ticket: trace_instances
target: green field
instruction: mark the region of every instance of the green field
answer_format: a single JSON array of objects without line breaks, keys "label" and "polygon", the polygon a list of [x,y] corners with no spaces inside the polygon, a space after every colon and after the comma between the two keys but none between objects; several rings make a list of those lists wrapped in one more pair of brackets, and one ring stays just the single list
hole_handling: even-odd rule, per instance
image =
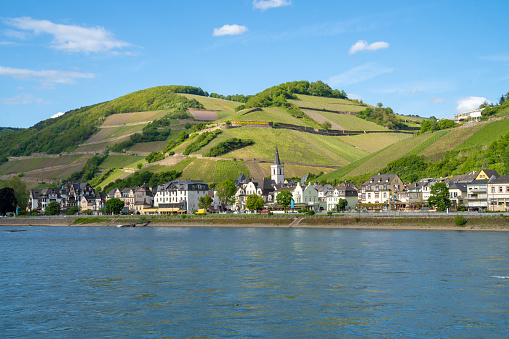
[{"label": "green field", "polygon": [[266,107],[261,111],[257,111],[250,113],[246,113],[253,109],[251,109],[240,111],[228,117],[228,119],[224,119],[222,120],[237,121],[250,121],[283,123],[296,125],[300,126],[317,127],[317,125],[304,119],[300,119],[293,116],[284,110],[280,108],[276,107]]},{"label": "green field", "polygon": [[157,152],[161,152],[168,143],[168,141],[155,141],[157,142],[152,142],[140,143],[133,145],[129,150],[129,151],[138,152],[148,152],[148,153],[156,151]]},{"label": "green field", "polygon": [[425,132],[432,135],[432,136],[406,154],[408,155],[416,155],[418,154],[427,148],[428,148],[434,144],[450,132],[450,130],[442,130],[433,133],[429,132]]},{"label": "green field", "polygon": [[472,125],[470,126],[465,126],[460,128],[456,128],[452,129],[446,134],[432,144],[425,148],[419,151],[418,155],[422,155],[429,159],[436,161],[441,160],[445,152],[453,150],[459,146],[484,126],[480,124]]},{"label": "green field", "polygon": [[[69,156],[62,156],[55,158],[41,158],[21,160],[17,160],[9,161],[1,165],[0,166],[0,175],[6,175],[4,174],[24,172],[55,166],[58,166],[71,164],[75,162],[82,157],[79,155],[71,155]],[[83,162],[87,162],[84,158]]]},{"label": "green field", "polygon": [[455,149],[464,149],[477,146],[488,145],[495,140],[499,139],[503,136],[509,133],[509,119],[502,120],[496,121],[489,123],[483,124],[482,128],[465,141],[459,146]]},{"label": "green field", "polygon": [[32,178],[36,178],[41,180],[48,179],[66,179],[72,174],[76,172],[81,170],[84,166],[84,164],[80,164],[82,165],[77,165],[68,167],[64,169],[51,170],[30,174],[31,179]]},{"label": "green field", "polygon": [[104,122],[103,121],[102,127],[106,127],[111,125],[113,126],[118,125],[135,123],[144,122],[149,122],[163,117],[169,113],[173,111],[173,109],[169,110],[151,111],[144,112],[126,113],[115,114],[108,116]]},{"label": "green field", "polygon": [[132,126],[110,127],[101,129],[85,142],[89,143],[94,142],[98,142],[109,139],[123,136],[128,135],[135,133],[140,133],[145,125],[136,125]]},{"label": "green field", "polygon": [[214,98],[201,96],[190,94],[180,94],[178,95],[182,95],[190,99],[195,99],[199,102],[204,106],[206,110],[211,110],[215,111],[217,115],[219,120],[226,118],[235,113],[235,108],[241,105],[242,103],[231,101]]},{"label": "green field", "polygon": [[109,155],[99,166],[99,168],[116,168],[118,169],[126,167],[135,167],[136,163],[142,161],[145,157],[141,156],[131,155]]},{"label": "green field", "polygon": [[115,181],[118,179],[123,179],[133,174],[131,173],[125,172],[119,169],[115,169],[112,173],[105,178],[102,182],[98,183],[94,188],[100,187],[104,187],[110,183]]},{"label": "green field", "polygon": [[319,178],[320,180],[325,179],[330,181],[335,179],[340,180],[346,177],[352,177],[371,173],[375,173],[388,165],[391,162],[400,158],[401,157],[406,155],[414,149],[433,136],[433,134],[424,134],[399,141],[372,155],[360,160],[356,163],[352,163],[347,167],[332,172]]},{"label": "green field", "polygon": [[315,111],[312,113],[318,114],[327,119],[337,124],[342,127],[342,129],[354,131],[389,131],[388,129],[375,123],[363,119],[357,118],[355,115],[339,114],[322,111]]},{"label": "green field", "polygon": [[367,106],[362,106],[358,104],[353,101],[346,99],[330,98],[313,96],[297,94],[298,100],[288,100],[289,102],[298,107],[306,107],[331,110],[335,111],[348,112],[358,112],[363,110],[368,107],[374,107],[369,105]]},{"label": "green field", "polygon": [[362,134],[350,136],[343,136],[337,137],[341,140],[357,148],[365,151],[371,153],[375,152],[403,139],[411,138],[413,136],[411,134],[399,133],[381,133],[379,134]]},{"label": "green field", "polygon": [[[309,164],[316,164],[341,166],[370,154],[368,152],[361,150],[335,137],[319,135],[290,130],[249,127],[243,127],[241,128],[227,129],[209,144],[199,151],[201,154],[207,152],[210,148],[227,139],[232,138],[252,139],[255,143],[254,145],[233,151],[221,157],[243,159],[241,158],[273,159],[276,145],[277,145],[282,161],[288,161]],[[187,142],[176,148],[176,153],[180,153],[186,148]]]}]

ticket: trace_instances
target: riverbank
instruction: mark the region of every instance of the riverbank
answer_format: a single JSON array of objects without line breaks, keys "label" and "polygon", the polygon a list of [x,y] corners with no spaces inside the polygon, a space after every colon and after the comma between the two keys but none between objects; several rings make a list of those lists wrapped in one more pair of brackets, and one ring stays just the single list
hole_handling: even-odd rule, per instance
[{"label": "riverbank", "polygon": [[153,218],[97,216],[83,217],[62,216],[54,217],[32,217],[0,218],[0,226],[111,226],[136,224],[141,227],[142,222],[150,221],[147,227],[156,226],[183,227],[262,227],[285,228],[316,228],[339,229],[372,229],[417,230],[445,230],[468,231],[509,231],[509,217],[503,216],[465,216],[466,222],[463,226],[456,225],[453,216],[447,217],[374,217],[328,216],[315,216],[309,217],[288,215],[284,216],[263,216],[259,215],[251,216],[192,216],[182,215],[180,216],[160,216]]}]

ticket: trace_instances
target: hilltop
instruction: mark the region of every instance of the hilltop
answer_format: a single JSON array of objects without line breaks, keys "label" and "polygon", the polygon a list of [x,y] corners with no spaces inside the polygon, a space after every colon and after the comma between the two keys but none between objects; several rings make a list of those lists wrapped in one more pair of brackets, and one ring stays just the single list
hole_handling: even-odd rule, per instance
[{"label": "hilltop", "polygon": [[393,161],[412,155],[423,157],[428,165],[442,161],[453,151],[463,150],[462,157],[472,151],[472,147],[484,147],[509,131],[506,119],[498,121],[418,134],[423,118],[397,115],[389,108],[348,99],[343,91],[332,90],[325,83],[300,81],[277,85],[254,95],[228,95],[210,94],[200,88],[185,86],[161,86],[134,92],[113,100],[69,111],[60,117],[43,121],[28,129],[8,132],[9,138],[0,136],[0,158],[4,157],[4,163],[0,163],[0,178],[6,179],[18,174],[32,186],[61,182],[68,179],[89,181],[96,187],[103,188],[115,180],[128,178],[134,174],[177,172],[182,178],[201,179],[211,184],[237,177],[240,173],[257,178],[268,177],[274,151],[277,144],[288,177],[299,178],[311,173],[317,180],[333,182],[347,178],[360,178],[383,169]]}]

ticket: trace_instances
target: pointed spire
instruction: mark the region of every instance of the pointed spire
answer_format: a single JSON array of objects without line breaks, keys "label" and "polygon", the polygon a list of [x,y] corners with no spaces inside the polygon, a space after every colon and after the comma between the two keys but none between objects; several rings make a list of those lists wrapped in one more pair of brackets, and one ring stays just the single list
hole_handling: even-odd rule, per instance
[{"label": "pointed spire", "polygon": [[275,157],[274,164],[277,165],[281,165],[278,152],[277,145],[276,148]]}]

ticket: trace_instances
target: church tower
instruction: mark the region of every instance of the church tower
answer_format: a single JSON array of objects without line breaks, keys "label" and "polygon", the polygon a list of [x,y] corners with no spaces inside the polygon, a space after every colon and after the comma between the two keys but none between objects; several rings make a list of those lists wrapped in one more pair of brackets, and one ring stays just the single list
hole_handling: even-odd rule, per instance
[{"label": "church tower", "polygon": [[275,158],[274,163],[271,167],[271,180],[272,180],[277,184],[283,184],[284,182],[284,165],[281,164],[279,157],[277,146],[276,147]]}]

